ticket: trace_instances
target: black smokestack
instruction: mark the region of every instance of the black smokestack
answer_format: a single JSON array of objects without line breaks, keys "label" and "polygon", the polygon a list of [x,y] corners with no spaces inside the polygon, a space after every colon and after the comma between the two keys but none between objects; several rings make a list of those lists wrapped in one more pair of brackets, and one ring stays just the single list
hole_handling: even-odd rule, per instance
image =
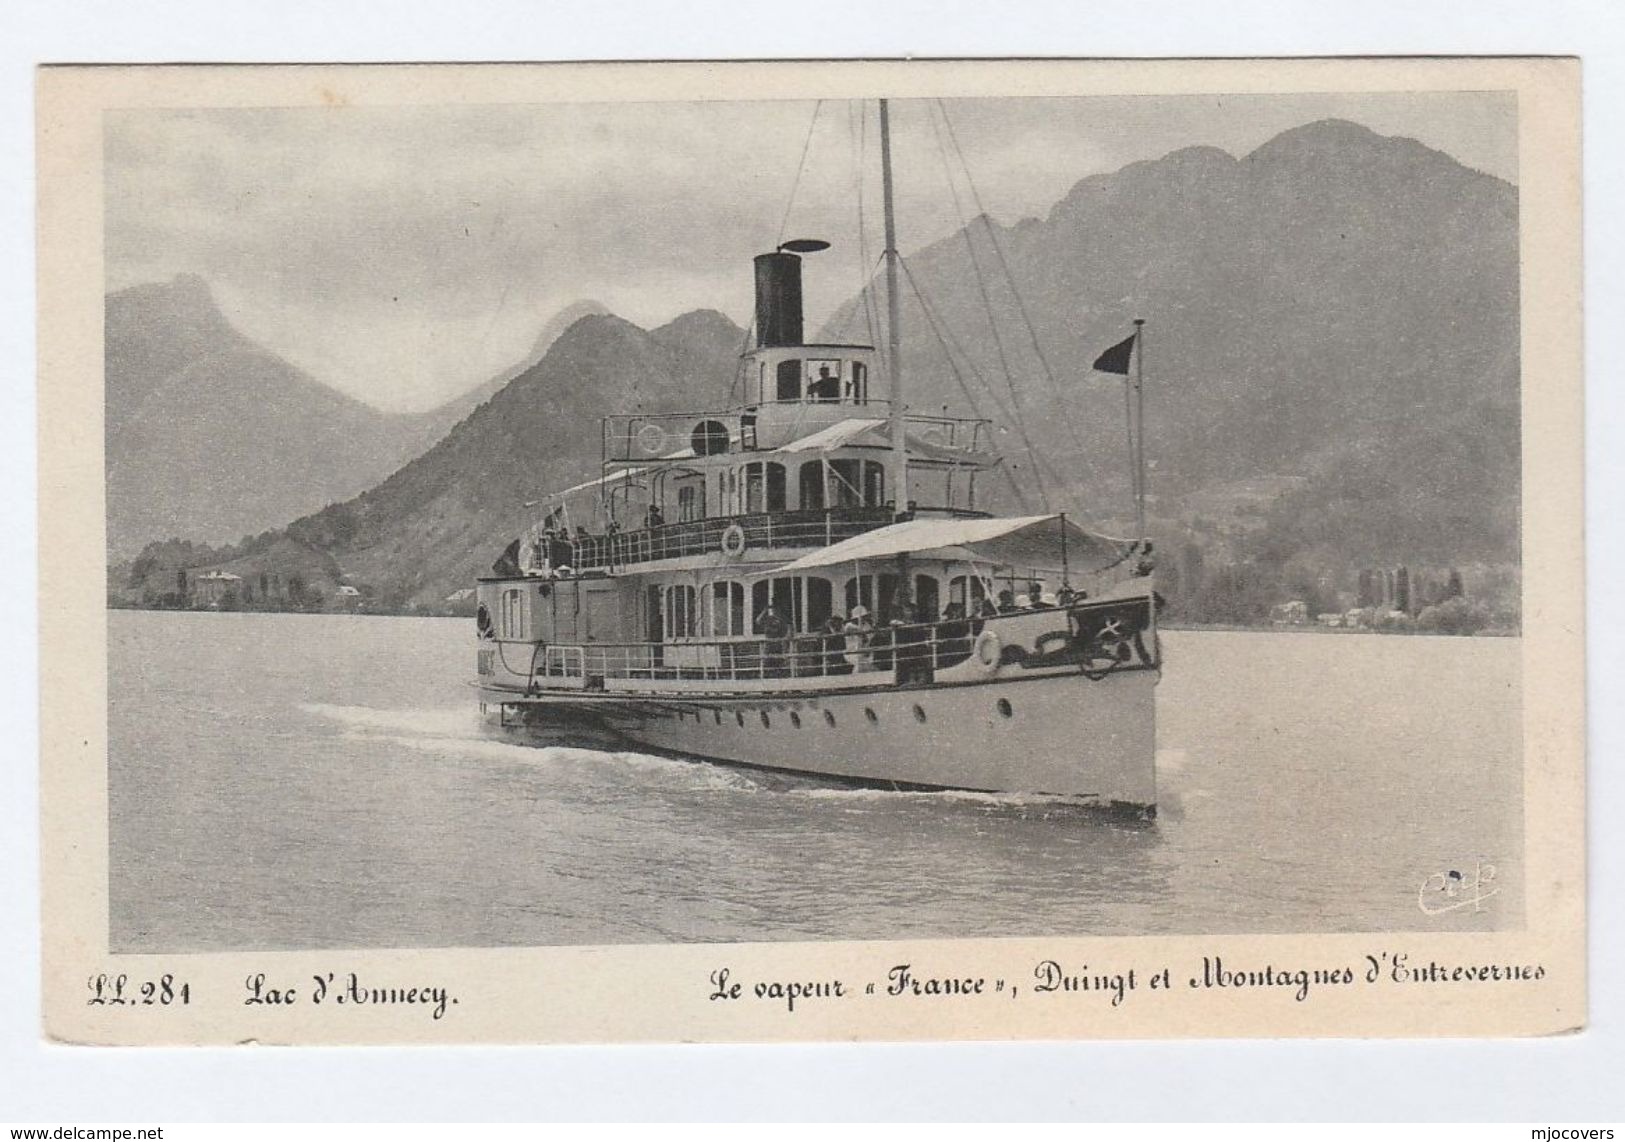
[{"label": "black smokestack", "polygon": [[803,341],[803,311],[801,273],[801,258],[795,254],[781,251],[759,255],[755,257],[756,343],[759,348],[802,345]]}]

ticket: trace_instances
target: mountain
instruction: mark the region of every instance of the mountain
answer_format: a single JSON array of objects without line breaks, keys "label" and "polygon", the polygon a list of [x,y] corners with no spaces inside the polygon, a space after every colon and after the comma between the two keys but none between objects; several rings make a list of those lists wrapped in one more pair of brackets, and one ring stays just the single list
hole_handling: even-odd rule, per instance
[{"label": "mountain", "polygon": [[[1053,505],[1120,533],[1129,526],[1121,382],[1091,371],[1090,363],[1143,316],[1153,535],[1187,572],[1168,576],[1176,608],[1199,596],[1194,567],[1244,566],[1259,589],[1243,618],[1298,582],[1345,584],[1362,566],[1515,566],[1518,560],[1519,394],[1517,191],[1411,139],[1383,137],[1352,123],[1328,120],[1287,131],[1241,158],[1200,146],[1082,180],[1045,216],[1002,227],[983,219],[907,258],[907,277],[930,302],[929,312],[910,291],[904,309],[909,404],[917,409],[979,410],[1009,429],[999,437],[1030,505],[1041,477]],[[369,492],[297,521],[284,534],[392,604],[436,603],[482,570],[529,519],[523,503],[596,473],[600,415],[722,403],[744,333],[718,313],[698,312],[651,332],[604,314],[576,320],[540,359],[472,411],[438,445]],[[857,299],[832,316],[829,329],[864,327]]]},{"label": "mountain", "polygon": [[[1516,560],[1518,555],[1518,207],[1516,189],[1413,140],[1382,136],[1351,122],[1328,120],[1288,130],[1242,158],[1201,146],[1082,180],[1046,216],[1003,227],[983,219],[907,259],[909,275],[930,303],[929,316],[912,292],[905,300],[905,348],[912,405],[965,404],[956,371],[988,416],[1024,422],[1054,499],[1127,516],[1122,385],[1088,366],[1144,316],[1148,454],[1161,529],[1179,534],[1186,499],[1204,490],[1265,477],[1302,477],[1287,514],[1338,521],[1318,530],[1330,557],[1346,560]],[[1006,442],[1033,499],[1032,462],[1013,431]],[[1276,557],[1279,543],[1237,543],[1239,557]],[[1051,386],[1025,329],[1023,309],[1055,377]],[[862,321],[856,300],[833,315],[831,328]],[[1004,386],[1001,357],[1018,380],[1015,396]],[[1268,528],[1292,528],[1265,513]]]},{"label": "mountain", "polygon": [[127,558],[150,541],[177,535],[217,542],[265,529],[373,485],[426,445],[426,426],[414,418],[387,415],[334,391],[239,333],[219,310],[204,280],[182,275],[166,283],[137,285],[108,295],[105,302],[105,441],[109,559]]},{"label": "mountain", "polygon": [[[724,400],[744,332],[719,312],[699,310],[649,332],[612,315],[591,315],[575,321],[552,345],[544,357],[467,416],[437,444],[370,491],[300,519],[258,542],[267,546],[289,539],[311,554],[305,573],[309,583],[348,581],[374,588],[385,607],[437,603],[487,570],[496,553],[529,521],[523,503],[590,477],[600,456],[599,417],[625,412],[676,412],[704,399]],[[232,555],[234,567],[252,565],[258,545]],[[330,556],[341,572],[321,566]]]},{"label": "mountain", "polygon": [[606,314],[608,309],[597,301],[585,300],[575,302],[558,311],[543,324],[530,349],[519,361],[462,395],[452,399],[439,407],[418,415],[422,426],[420,435],[428,442],[438,441],[454,426],[522,373],[536,364],[562,333],[582,317]]}]

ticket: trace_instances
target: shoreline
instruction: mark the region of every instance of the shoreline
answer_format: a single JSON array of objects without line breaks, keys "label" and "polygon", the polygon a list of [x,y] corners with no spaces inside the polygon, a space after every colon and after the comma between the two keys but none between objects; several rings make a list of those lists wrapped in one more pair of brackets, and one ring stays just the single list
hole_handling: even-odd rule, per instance
[{"label": "shoreline", "polygon": [[[1410,629],[1383,629],[1372,627],[1333,627],[1314,624],[1273,624],[1207,623],[1187,621],[1160,622],[1160,630],[1171,631],[1294,634],[1363,635],[1469,638],[1473,637],[1516,638],[1522,636],[1519,628],[1495,627],[1468,633]],[[439,611],[410,611],[361,608],[350,610],[322,610],[243,608],[224,610],[216,608],[171,608],[108,604],[106,611],[133,611],[184,614],[230,614],[386,617],[469,620],[473,615]]]}]

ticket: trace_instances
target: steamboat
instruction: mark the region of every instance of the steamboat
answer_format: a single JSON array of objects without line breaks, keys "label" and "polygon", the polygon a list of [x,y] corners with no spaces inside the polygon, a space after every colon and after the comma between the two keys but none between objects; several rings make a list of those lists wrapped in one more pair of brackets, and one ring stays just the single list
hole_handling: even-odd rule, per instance
[{"label": "steamboat", "polygon": [[[1000,517],[978,509],[978,487],[1000,463],[988,419],[913,413],[904,398],[888,106],[879,107],[885,238],[886,345],[809,343],[803,338],[803,259],[828,243],[795,239],[756,257],[753,338],[740,356],[732,407],[707,412],[611,415],[600,424],[602,468],[595,478],[541,500],[533,522],[477,584],[477,686],[484,714],[518,736],[580,727],[653,752],[898,789],[946,789],[1051,795],[1146,816],[1155,814],[1155,690],[1161,670],[1150,546],[1142,535],[1123,540],[1088,531],[1062,512]],[[1134,354],[1141,331],[1117,349]]]}]

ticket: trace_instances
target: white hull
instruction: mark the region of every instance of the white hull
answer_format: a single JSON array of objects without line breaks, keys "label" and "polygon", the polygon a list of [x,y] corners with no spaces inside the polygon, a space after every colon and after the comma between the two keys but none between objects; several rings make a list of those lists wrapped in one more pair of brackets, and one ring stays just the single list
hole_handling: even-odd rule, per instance
[{"label": "white hull", "polygon": [[972,683],[798,695],[696,696],[661,697],[596,694],[549,694],[518,701],[488,692],[488,712],[510,724],[546,726],[589,719],[636,745],[653,751],[882,785],[1062,795],[1096,805],[1155,810],[1155,670],[1137,668],[1091,680],[1076,672]]}]

